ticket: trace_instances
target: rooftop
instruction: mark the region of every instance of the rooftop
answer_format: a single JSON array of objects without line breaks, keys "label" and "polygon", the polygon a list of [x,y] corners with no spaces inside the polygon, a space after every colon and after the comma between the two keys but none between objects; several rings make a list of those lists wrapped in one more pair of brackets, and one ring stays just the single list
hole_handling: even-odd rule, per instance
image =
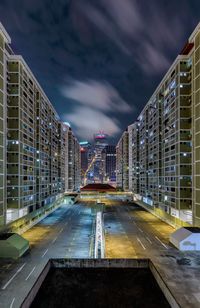
[{"label": "rooftop", "polygon": [[116,189],[112,186],[108,184],[104,184],[99,183],[95,184],[89,184],[81,188],[81,191],[102,191],[100,192],[105,191],[116,191]]}]

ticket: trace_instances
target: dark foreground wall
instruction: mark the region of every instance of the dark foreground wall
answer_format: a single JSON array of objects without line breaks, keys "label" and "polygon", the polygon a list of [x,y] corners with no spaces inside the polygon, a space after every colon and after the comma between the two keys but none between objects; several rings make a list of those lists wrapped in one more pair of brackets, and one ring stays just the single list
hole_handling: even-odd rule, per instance
[{"label": "dark foreground wall", "polygon": [[31,307],[34,308],[52,308],[57,307],[61,308],[70,307],[94,307],[98,308],[102,307],[131,307],[151,308],[156,307],[170,307],[149,269],[141,268],[63,268],[52,268],[48,274]]},{"label": "dark foreground wall", "polygon": [[[104,259],[100,260],[94,259],[56,259],[49,261],[44,271],[40,276],[39,279],[26,299],[21,307],[44,308],[52,308],[57,307],[61,308],[68,307],[93,307],[97,308],[104,307],[124,307],[130,308],[134,307],[163,308],[170,306],[159,286],[160,282],[152,273],[152,263],[147,259]],[[157,271],[155,276],[160,274]]]}]

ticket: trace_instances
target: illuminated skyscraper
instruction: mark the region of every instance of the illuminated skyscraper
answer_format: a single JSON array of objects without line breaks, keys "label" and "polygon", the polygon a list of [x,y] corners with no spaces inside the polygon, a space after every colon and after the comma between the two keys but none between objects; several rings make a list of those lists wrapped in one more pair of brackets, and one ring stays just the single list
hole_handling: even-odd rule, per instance
[{"label": "illuminated skyscraper", "polygon": [[102,155],[104,163],[104,182],[109,183],[112,185],[116,185],[116,146],[112,145],[108,145],[104,148],[103,153],[103,155]]}]

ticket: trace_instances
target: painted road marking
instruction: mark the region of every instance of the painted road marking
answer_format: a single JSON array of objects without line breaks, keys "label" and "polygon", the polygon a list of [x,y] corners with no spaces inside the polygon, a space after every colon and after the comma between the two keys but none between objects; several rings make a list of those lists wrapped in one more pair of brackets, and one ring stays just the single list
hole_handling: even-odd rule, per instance
[{"label": "painted road marking", "polygon": [[36,267],[35,265],[32,270],[26,278],[25,280],[27,281],[31,275],[34,271]]},{"label": "painted road marking", "polygon": [[16,272],[10,279],[2,288],[4,291],[7,287],[12,281],[16,276],[23,268],[26,264],[25,262]]},{"label": "painted road marking", "polygon": [[144,250],[146,250],[146,248],[138,237],[137,238],[138,242],[139,242]]},{"label": "painted road marking", "polygon": [[12,308],[15,300],[15,297],[14,297],[10,305],[10,308]]},{"label": "painted road marking", "polygon": [[60,234],[63,230],[63,229],[62,227],[61,230],[59,232]]},{"label": "painted road marking", "polygon": [[46,250],[41,257],[43,258],[45,256],[48,251],[48,249],[46,249]]},{"label": "painted road marking", "polygon": [[55,242],[57,239],[57,237],[55,237],[52,242],[52,243],[56,243]]},{"label": "painted road marking", "polygon": [[200,293],[193,293],[193,294],[197,300],[199,303],[200,301]]},{"label": "painted road marking", "polygon": [[147,236],[146,238],[149,242],[150,243],[152,244],[152,242]]},{"label": "painted road marking", "polygon": [[143,230],[142,229],[138,227],[139,230],[142,234],[143,232]]},{"label": "painted road marking", "polygon": [[162,245],[163,246],[167,249],[169,248],[156,236],[155,237]]},{"label": "painted road marking", "polygon": [[65,227],[68,223],[67,221],[65,224]]}]

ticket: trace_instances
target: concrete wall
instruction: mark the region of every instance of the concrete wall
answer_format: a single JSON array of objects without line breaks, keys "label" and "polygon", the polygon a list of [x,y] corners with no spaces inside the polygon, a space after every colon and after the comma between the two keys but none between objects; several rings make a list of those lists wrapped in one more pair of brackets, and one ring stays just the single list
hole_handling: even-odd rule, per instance
[{"label": "concrete wall", "polygon": [[170,305],[175,308],[180,308],[180,306],[177,302],[172,293],[166,284],[158,268],[148,259],[51,259],[46,265],[44,269],[41,273],[37,280],[22,304],[21,308],[29,308],[34,299],[49,271],[51,267],[60,268],[149,268],[155,279]]}]

